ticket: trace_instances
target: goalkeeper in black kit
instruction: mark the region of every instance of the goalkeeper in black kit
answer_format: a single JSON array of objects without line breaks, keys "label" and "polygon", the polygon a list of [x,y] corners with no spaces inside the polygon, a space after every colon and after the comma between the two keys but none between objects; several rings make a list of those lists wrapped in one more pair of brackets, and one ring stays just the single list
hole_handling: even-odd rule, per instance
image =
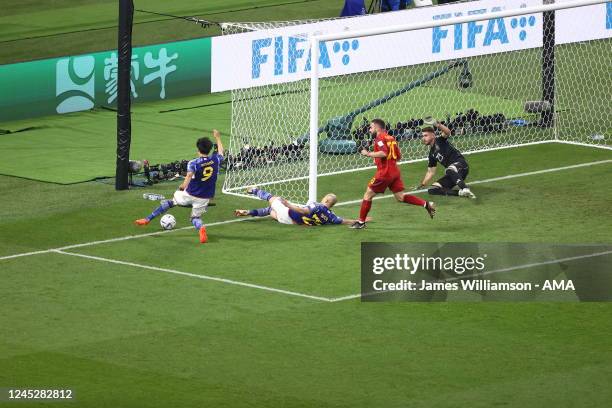
[{"label": "goalkeeper in black kit", "polygon": [[[476,197],[465,184],[465,180],[469,172],[469,167],[467,162],[461,152],[450,143],[448,139],[451,133],[449,128],[432,118],[426,118],[421,128],[423,144],[430,146],[428,169],[418,189],[427,186],[435,175],[437,163],[440,162],[445,168],[445,176],[434,182],[428,190],[428,194],[437,195],[457,196],[475,199]],[[436,136],[436,131],[439,131],[440,135]]]}]

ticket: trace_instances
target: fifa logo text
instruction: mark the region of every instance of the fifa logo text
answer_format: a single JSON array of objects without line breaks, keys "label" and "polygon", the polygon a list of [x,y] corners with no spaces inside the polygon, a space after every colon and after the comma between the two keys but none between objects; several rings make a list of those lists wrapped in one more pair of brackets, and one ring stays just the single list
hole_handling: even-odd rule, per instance
[{"label": "fifa logo text", "polygon": [[[251,75],[252,79],[260,78],[264,70],[269,70],[274,76],[278,76],[300,72],[309,72],[311,68],[311,54],[308,40],[301,36],[292,36],[286,37],[278,36],[273,38],[263,38],[252,41],[252,66]],[[319,64],[322,69],[328,69],[332,67],[332,63],[339,59],[342,65],[348,65],[351,60],[351,55],[359,49],[359,39],[332,42],[329,48],[326,42],[319,42]]]},{"label": "fifa logo text", "polygon": [[455,51],[480,47],[487,47],[493,45],[507,44],[514,39],[513,35],[518,34],[518,40],[525,41],[528,35],[528,29],[536,25],[536,16],[523,16],[510,19],[509,24],[502,18],[493,19],[481,22],[477,21],[461,24],[456,24],[449,27],[451,28],[434,27],[432,30],[432,53],[441,53],[443,43],[452,42]]}]

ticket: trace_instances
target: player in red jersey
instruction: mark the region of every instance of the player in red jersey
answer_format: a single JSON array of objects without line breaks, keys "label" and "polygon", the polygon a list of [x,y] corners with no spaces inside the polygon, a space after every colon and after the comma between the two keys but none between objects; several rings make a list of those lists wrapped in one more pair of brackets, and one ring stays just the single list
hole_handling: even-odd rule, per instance
[{"label": "player in red jersey", "polygon": [[404,192],[404,186],[397,163],[401,158],[401,152],[394,137],[388,134],[385,127],[385,122],[380,119],[375,119],[370,123],[369,132],[375,138],[373,142],[374,147],[373,152],[363,149],[360,153],[365,156],[374,158],[377,168],[376,174],[371,180],[368,185],[362,201],[359,218],[356,222],[351,225],[351,228],[358,229],[365,228],[367,215],[371,208],[373,198],[376,194],[384,193],[388,187],[393,193],[396,199],[400,202],[421,206],[426,210],[432,219],[436,211],[434,202],[430,201],[426,201],[413,195],[410,195]]}]

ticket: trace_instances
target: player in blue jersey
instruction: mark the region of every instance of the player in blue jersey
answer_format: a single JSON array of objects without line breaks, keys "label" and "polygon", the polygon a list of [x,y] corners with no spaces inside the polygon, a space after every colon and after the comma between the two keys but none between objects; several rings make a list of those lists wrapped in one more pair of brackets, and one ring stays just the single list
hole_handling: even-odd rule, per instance
[{"label": "player in blue jersey", "polygon": [[175,193],[172,200],[166,200],[162,201],[160,206],[153,211],[150,215],[145,218],[136,220],[136,225],[147,225],[153,219],[175,206],[184,206],[192,208],[191,215],[191,221],[193,225],[199,233],[201,243],[207,242],[207,236],[206,229],[201,220],[201,215],[205,212],[210,200],[215,194],[216,182],[220,167],[223,160],[224,149],[220,137],[220,133],[216,128],[213,132],[213,136],[217,145],[217,153],[211,153],[213,149],[213,142],[207,137],[199,138],[196,144],[198,151],[198,157],[188,162],[186,178]]},{"label": "player in blue jersey", "polygon": [[283,198],[257,188],[248,188],[247,193],[254,195],[259,198],[268,202],[271,206],[263,208],[250,210],[240,209],[235,210],[235,216],[248,216],[261,217],[270,215],[274,219],[283,224],[290,224],[310,226],[333,224],[337,225],[341,224],[350,225],[357,220],[340,218],[330,210],[337,203],[337,197],[331,193],[324,196],[320,203],[315,202],[304,205],[298,205],[291,203]]}]

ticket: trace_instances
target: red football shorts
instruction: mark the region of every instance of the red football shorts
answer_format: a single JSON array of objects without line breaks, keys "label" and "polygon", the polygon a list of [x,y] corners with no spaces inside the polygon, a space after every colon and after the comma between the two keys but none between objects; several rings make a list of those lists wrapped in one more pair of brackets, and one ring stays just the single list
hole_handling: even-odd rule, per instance
[{"label": "red football shorts", "polygon": [[400,175],[394,178],[377,179],[376,177],[372,178],[368,184],[369,188],[376,193],[384,193],[388,187],[393,193],[400,192],[404,190],[404,185]]}]

